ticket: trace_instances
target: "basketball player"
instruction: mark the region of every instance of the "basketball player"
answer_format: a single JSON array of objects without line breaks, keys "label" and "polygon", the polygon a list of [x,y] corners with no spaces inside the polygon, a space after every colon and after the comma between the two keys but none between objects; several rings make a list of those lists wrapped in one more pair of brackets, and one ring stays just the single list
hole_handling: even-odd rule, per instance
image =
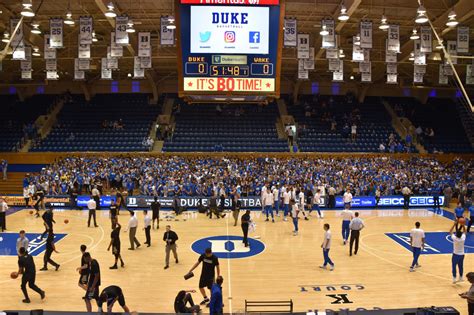
[{"label": "basketball player", "polygon": [[89,274],[85,297],[84,298],[87,310],[87,312],[91,312],[92,310],[91,300],[98,300],[99,296],[99,288],[101,284],[100,266],[97,260],[93,259],[88,251],[84,255],[85,261],[89,267]]},{"label": "basketball player", "polygon": [[99,190],[97,185],[94,185],[94,186],[91,193],[92,197],[96,204],[96,210],[100,210],[100,199],[101,195],[100,190]]},{"label": "basketball player", "polygon": [[274,209],[276,212],[276,216],[279,217],[280,215],[279,213],[280,205],[279,201],[280,197],[279,185],[277,184],[276,186],[272,187],[272,193],[274,197]]},{"label": "basketball player", "polygon": [[45,226],[45,230],[41,236],[41,239],[43,239],[49,232],[53,230],[53,223],[56,223],[53,217],[54,216],[53,212],[53,208],[54,207],[50,206],[47,211],[43,213],[42,217],[44,226]]},{"label": "basketball player", "polygon": [[459,295],[460,297],[464,299],[467,299],[468,305],[468,315],[470,315],[474,314],[474,272],[468,272],[466,276],[468,280],[471,284],[470,290],[460,294]]},{"label": "basketball player", "polygon": [[320,189],[317,189],[316,192],[313,197],[313,205],[311,208],[311,209],[316,208],[314,209],[318,212],[319,218],[324,218],[324,217],[320,209],[321,191]]},{"label": "basketball player", "polygon": [[34,205],[34,208],[36,212],[35,215],[36,218],[40,217],[39,210],[43,203],[44,197],[44,193],[42,185],[37,185],[36,190],[34,197],[34,198],[36,201]]},{"label": "basketball player", "polygon": [[175,262],[178,263],[178,259],[177,252],[176,247],[177,249],[176,241],[178,240],[178,236],[175,232],[171,230],[170,225],[166,225],[166,231],[164,234],[163,239],[166,243],[165,248],[166,257],[165,258],[165,265],[164,269],[168,269],[169,267],[169,263],[170,251],[172,251],[175,259]]},{"label": "basketball player", "polygon": [[217,257],[213,254],[211,248],[207,248],[204,254],[201,255],[198,260],[190,270],[189,273],[192,273],[193,270],[198,267],[201,262],[203,263],[202,267],[202,271],[199,283],[199,289],[204,299],[199,305],[203,305],[209,303],[210,301],[206,294],[205,289],[206,287],[210,291],[214,282],[215,276],[215,268],[217,271],[217,276],[220,276],[220,272],[219,261]]},{"label": "basketball player", "polygon": [[155,195],[154,200],[151,204],[152,216],[152,225],[153,229],[155,229],[154,224],[156,219],[156,228],[159,229],[159,214],[161,205],[158,201],[157,197]]},{"label": "basketball player", "polygon": [[48,270],[47,265],[49,263],[54,266],[57,272],[60,266],[60,265],[55,262],[51,259],[51,256],[53,252],[59,253],[56,249],[55,245],[54,244],[54,234],[52,229],[51,228],[48,232],[48,236],[46,242],[46,250],[44,256],[44,264],[43,268],[40,269],[40,271],[46,271]]},{"label": "basketball player", "polygon": [[143,230],[145,231],[146,240],[147,241],[143,243],[148,245],[146,246],[149,247],[151,246],[151,235],[150,235],[152,219],[148,214],[148,210],[144,210],[144,226]]},{"label": "basketball player", "polygon": [[457,206],[454,210],[455,216],[455,220],[457,223],[459,219],[462,218],[463,218],[464,210],[463,206],[462,205],[460,201],[457,205]]},{"label": "basketball player", "polygon": [[211,299],[209,305],[209,307],[210,315],[222,315],[223,313],[223,298],[222,291],[223,277],[219,275],[216,279],[216,281],[212,286],[211,295]]},{"label": "basketball player", "polygon": [[273,194],[270,189],[266,189],[262,196],[263,200],[264,208],[266,216],[266,220],[264,221],[269,221],[269,215],[271,214],[273,224],[275,221],[274,222],[273,206],[274,202],[274,198]]},{"label": "basketball player", "polygon": [[345,204],[345,208],[344,209],[341,213],[342,221],[342,233],[343,243],[345,246],[349,237],[350,231],[349,225],[353,217],[353,215],[352,211],[350,211],[347,204]]},{"label": "basketball player", "polygon": [[413,260],[412,264],[410,268],[410,272],[414,272],[416,267],[417,268],[421,267],[422,266],[418,264],[418,259],[424,247],[425,239],[425,235],[424,231],[420,228],[420,222],[416,222],[415,224],[415,228],[411,230],[410,235],[410,242],[413,252]]},{"label": "basketball player", "polygon": [[291,215],[294,227],[293,235],[295,236],[298,235],[298,205],[293,198],[290,201],[291,211]]},{"label": "basketball player", "polygon": [[248,233],[249,225],[251,221],[250,216],[250,210],[246,210],[245,214],[241,216],[241,226],[243,233],[243,242],[246,248],[247,247],[249,246],[248,241]]},{"label": "basketball player", "polygon": [[297,193],[297,198],[294,200],[297,202],[298,206],[298,211],[302,213],[304,217],[305,220],[309,220],[306,215],[305,208],[305,196],[303,191],[304,190],[300,188],[299,191],[295,192]]},{"label": "basketball player", "polygon": [[234,226],[237,226],[237,224],[240,212],[241,206],[240,195],[237,193],[235,193],[232,202],[232,213],[234,220]]},{"label": "basketball player", "polygon": [[23,230],[22,229],[19,233],[19,237],[16,242],[16,248],[18,256],[19,254],[19,249],[22,247],[26,249],[28,249],[29,244],[29,240],[25,235],[25,231]]},{"label": "basketball player", "polygon": [[118,222],[117,218],[114,218],[115,222],[114,223],[115,227],[111,233],[111,240],[107,249],[108,252],[112,246],[112,252],[114,256],[115,260],[115,262],[113,266],[109,267],[109,269],[117,269],[117,263],[120,258],[121,266],[122,267],[124,267],[124,262],[121,256],[120,249],[121,245],[120,238],[120,234],[121,226]]},{"label": "basketball player", "polygon": [[334,264],[329,257],[329,253],[331,245],[331,236],[330,225],[326,223],[325,225],[324,223],[324,229],[325,231],[323,244],[322,242],[321,247],[323,250],[324,263],[323,264],[320,268],[325,269],[328,264],[330,265],[330,271],[333,271],[335,266]]},{"label": "basketball player", "polygon": [[[449,232],[450,235],[453,242],[452,266],[453,282],[454,285],[457,281],[462,282],[463,280],[463,265],[465,253],[464,248],[466,237],[466,229],[464,225],[458,227],[457,223],[454,223]],[[459,280],[456,279],[456,266],[459,270]],[[456,231],[453,233],[454,228]]]},{"label": "basketball player", "polygon": [[344,206],[346,209],[350,209],[353,197],[353,195],[351,193],[349,188],[347,188],[345,193],[343,195],[343,200]]},{"label": "basketball player", "polygon": [[85,256],[84,255],[86,252],[87,246],[83,244],[83,245],[80,246],[80,250],[82,254],[81,259],[81,266],[75,269],[80,273],[80,277],[78,282],[78,286],[82,288],[83,290],[87,290],[87,284],[88,280],[89,268],[88,264],[85,260]]},{"label": "basketball player", "polygon": [[[285,189],[282,195],[283,206],[284,216],[284,221],[287,221],[287,217],[289,213],[290,209],[290,200],[291,196],[290,192]],[[284,188],[283,186],[282,190]]]},{"label": "basketball player", "polygon": [[22,300],[23,303],[31,303],[26,288],[27,283],[29,287],[40,295],[42,300],[45,298],[45,292],[36,286],[35,282],[36,272],[34,261],[32,256],[27,253],[26,249],[22,247],[19,251],[19,255],[18,264],[19,267],[18,274],[22,274],[22,278],[21,289],[24,295],[25,299]]},{"label": "basketball player", "polygon": [[117,221],[116,219],[117,219],[118,208],[116,204],[115,200],[112,199],[111,201],[110,210],[109,212],[111,221],[111,226],[112,230],[115,229],[115,225]]},{"label": "basketball player", "polygon": [[97,301],[98,307],[98,312],[103,312],[102,306],[106,301],[107,305],[107,312],[111,314],[113,306],[118,300],[120,306],[122,307],[125,313],[130,313],[130,311],[126,304],[122,289],[114,284],[103,289]]}]

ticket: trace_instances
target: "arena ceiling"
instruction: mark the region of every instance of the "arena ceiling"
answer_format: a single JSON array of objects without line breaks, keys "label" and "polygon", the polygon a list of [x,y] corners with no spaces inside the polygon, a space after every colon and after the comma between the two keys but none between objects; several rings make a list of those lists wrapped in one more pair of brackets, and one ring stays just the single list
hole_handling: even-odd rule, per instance
[{"label": "arena ceiling", "polygon": [[[389,24],[400,24],[401,52],[398,58],[399,62],[398,71],[401,80],[413,81],[413,63],[407,59],[413,48],[413,41],[408,39],[415,24],[414,20],[419,3],[415,0],[343,0],[351,18],[346,22],[338,22],[337,18],[341,4],[341,0],[286,0],[286,16],[298,19],[298,32],[310,33],[312,46],[316,47],[316,70],[310,72],[310,80],[331,80],[331,75],[321,47],[320,24],[321,19],[332,17],[336,19],[336,30],[340,37],[340,46],[345,52],[344,64],[345,80],[349,80],[349,75],[357,76],[357,64],[351,62],[352,37],[358,33],[360,20],[372,20],[374,24],[374,46],[371,52],[372,70],[372,80],[376,82],[385,80],[385,40],[388,32],[377,29],[382,15],[386,16]],[[77,55],[78,17],[82,15],[89,15],[94,17],[94,28],[99,41],[93,44],[91,52],[93,59],[91,63],[94,70],[88,72],[87,79],[91,81],[100,77],[100,58],[105,57],[114,20],[104,17],[107,0],[33,0],[33,10],[38,12],[34,18],[25,18],[24,32],[27,44],[40,48],[41,56],[33,58],[34,84],[45,80],[45,63],[43,59],[43,36],[30,33],[32,22],[38,23],[42,32],[47,31],[50,17],[64,17],[69,6],[76,23],[73,27],[65,25],[65,48],[58,51],[58,69],[62,80],[73,80],[74,59]],[[114,0],[117,14],[126,14],[134,21],[136,31],[152,31],[153,69],[147,71],[147,77],[152,77],[156,83],[163,79],[175,79],[177,75],[176,47],[163,47],[159,46],[160,16],[174,15],[174,0]],[[457,39],[455,28],[447,28],[445,25],[449,11],[454,8],[460,25],[470,26],[471,40],[470,49],[474,50],[474,0],[424,0],[423,4],[431,21],[445,41]],[[0,32],[7,31],[10,17],[20,16],[22,8],[21,0],[1,0],[0,5]],[[127,79],[127,75],[133,71],[133,57],[136,53],[136,36],[131,35],[131,44],[124,51],[124,57],[119,60],[120,71],[114,71],[114,79]],[[296,49],[284,47],[282,61],[282,80],[296,81],[297,69]],[[19,61],[12,61],[8,54],[3,62],[3,70],[0,74],[0,83],[18,82],[20,78]],[[428,58],[427,74],[425,78],[425,85],[436,85],[438,78],[438,67],[439,61]],[[457,69],[462,77],[465,72],[465,66],[458,65]],[[465,64],[473,60],[462,60],[458,64]],[[0,43],[0,50],[4,47],[5,43]]]}]

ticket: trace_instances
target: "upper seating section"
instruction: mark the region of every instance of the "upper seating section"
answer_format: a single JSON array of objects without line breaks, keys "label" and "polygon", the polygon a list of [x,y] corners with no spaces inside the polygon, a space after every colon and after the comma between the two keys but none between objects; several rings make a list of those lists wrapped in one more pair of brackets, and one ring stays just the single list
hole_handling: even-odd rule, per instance
[{"label": "upper seating section", "polygon": [[24,137],[35,138],[37,131],[34,123],[39,116],[47,113],[51,107],[54,101],[59,96],[55,95],[42,95],[35,95],[21,102],[16,95],[4,95],[0,96],[1,111],[0,120],[0,151],[16,151],[21,146],[21,142]]},{"label": "upper seating section", "polygon": [[[391,125],[391,118],[381,103],[377,98],[367,98],[363,104],[358,104],[353,95],[341,96],[330,96],[310,95],[301,97],[296,105],[288,106],[288,113],[293,116],[298,124],[298,144],[300,151],[307,152],[405,152],[414,152],[414,147],[401,140]],[[352,130],[355,125],[356,136],[352,137]]]},{"label": "upper seating section", "polygon": [[427,104],[423,105],[414,98],[385,98],[391,104],[398,115],[408,118],[417,129],[417,137],[429,153],[438,152],[451,152],[455,153],[474,152],[471,146],[459,116],[459,109],[454,100],[447,98],[429,98]]},{"label": "upper seating section", "polygon": [[278,114],[277,104],[272,103],[266,106],[232,104],[228,105],[200,104],[194,105],[181,104],[179,110],[175,111],[176,125],[172,138],[164,142],[163,152],[211,152],[216,151],[239,152],[288,152],[287,140],[279,139],[275,124]]},{"label": "upper seating section", "polygon": [[148,137],[152,125],[161,111],[161,107],[148,104],[149,94],[97,94],[89,103],[81,96],[73,96],[70,102],[66,103],[58,117],[57,123],[49,135],[34,147],[32,151],[127,151],[148,151],[149,149],[143,142],[144,138]]}]

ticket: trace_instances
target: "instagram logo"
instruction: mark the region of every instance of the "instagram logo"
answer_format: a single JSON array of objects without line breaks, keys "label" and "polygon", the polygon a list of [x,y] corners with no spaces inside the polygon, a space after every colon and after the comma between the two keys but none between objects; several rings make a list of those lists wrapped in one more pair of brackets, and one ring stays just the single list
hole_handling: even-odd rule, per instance
[{"label": "instagram logo", "polygon": [[235,41],[235,32],[233,31],[226,31],[224,34],[225,42],[228,43],[234,43]]}]

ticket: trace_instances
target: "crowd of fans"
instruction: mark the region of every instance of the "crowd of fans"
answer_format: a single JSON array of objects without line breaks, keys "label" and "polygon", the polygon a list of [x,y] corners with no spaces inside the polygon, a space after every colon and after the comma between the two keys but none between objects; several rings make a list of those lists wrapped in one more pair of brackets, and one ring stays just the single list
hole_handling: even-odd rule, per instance
[{"label": "crowd of fans", "polygon": [[89,193],[95,184],[101,191],[126,190],[129,195],[154,195],[167,197],[178,196],[207,196],[238,193],[242,196],[258,196],[264,184],[273,186],[292,185],[300,189],[313,190],[317,187],[335,187],[337,194],[342,194],[348,188],[356,195],[374,195],[377,189],[384,195],[398,195],[406,185],[416,195],[441,193],[448,187],[454,194],[474,188],[473,171],[474,162],[455,158],[451,163],[444,163],[432,158],[415,157],[405,160],[388,157],[352,158],[229,158],[193,157],[117,157],[101,158],[70,157],[59,160],[43,169],[40,174],[27,176],[22,184],[32,193],[35,187],[41,187],[46,194],[54,195],[69,194],[72,188],[80,193]]}]

